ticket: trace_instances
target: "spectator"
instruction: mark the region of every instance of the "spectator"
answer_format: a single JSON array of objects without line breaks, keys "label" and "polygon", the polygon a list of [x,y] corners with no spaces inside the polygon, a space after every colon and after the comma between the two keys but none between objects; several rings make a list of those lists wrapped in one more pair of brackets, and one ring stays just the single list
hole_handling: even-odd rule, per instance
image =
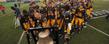
[{"label": "spectator", "polygon": [[14,6],[10,8],[15,12],[13,13],[17,14],[14,16],[19,17],[21,15],[21,11],[20,10],[17,6],[17,4],[14,4]]},{"label": "spectator", "polygon": [[21,29],[20,26],[21,28],[20,19],[22,16],[21,17],[21,12],[19,8],[18,9],[17,4],[13,4],[15,5],[10,8],[14,11],[16,17],[15,18],[15,28],[17,28]]}]

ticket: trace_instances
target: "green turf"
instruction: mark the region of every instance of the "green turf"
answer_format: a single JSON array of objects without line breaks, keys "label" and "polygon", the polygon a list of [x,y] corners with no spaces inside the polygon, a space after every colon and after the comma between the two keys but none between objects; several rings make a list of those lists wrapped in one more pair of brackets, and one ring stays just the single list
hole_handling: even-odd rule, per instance
[{"label": "green turf", "polygon": [[91,20],[90,24],[98,29],[100,29],[100,30],[105,32],[105,33],[109,34],[109,20],[106,20],[104,16],[103,18],[99,18],[94,20]]},{"label": "green turf", "polygon": [[82,31],[81,32],[81,33],[77,35],[77,36],[72,38],[71,43],[72,44],[109,44],[108,40],[109,42],[109,37],[106,36],[100,33],[93,29],[89,27],[88,27]]},{"label": "green turf", "polygon": [[96,0],[93,5],[95,11],[96,10],[100,10],[105,9],[109,9],[109,5],[108,7],[109,3],[109,1],[97,0]]},{"label": "green turf", "polygon": [[18,41],[22,32],[21,30],[15,29],[14,25],[14,21],[13,17],[14,19],[14,14],[13,14],[11,9],[9,8],[14,4],[12,3],[2,3],[6,8],[6,14],[5,15],[1,14],[0,15],[0,36],[1,34],[0,39],[0,44],[17,44]]},{"label": "green turf", "polygon": [[0,39],[0,44],[16,44],[20,36],[22,31],[19,30],[14,28],[13,22],[12,18],[13,20],[13,16],[3,16],[1,17],[0,18],[0,36],[1,34]]}]

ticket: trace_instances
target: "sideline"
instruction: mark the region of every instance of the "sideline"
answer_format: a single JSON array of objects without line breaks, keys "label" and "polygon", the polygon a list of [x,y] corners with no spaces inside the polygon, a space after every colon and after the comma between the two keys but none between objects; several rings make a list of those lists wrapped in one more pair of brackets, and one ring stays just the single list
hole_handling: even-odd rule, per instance
[{"label": "sideline", "polygon": [[25,33],[25,31],[23,31],[21,36],[20,37],[20,38],[17,44],[20,44],[23,37]]}]

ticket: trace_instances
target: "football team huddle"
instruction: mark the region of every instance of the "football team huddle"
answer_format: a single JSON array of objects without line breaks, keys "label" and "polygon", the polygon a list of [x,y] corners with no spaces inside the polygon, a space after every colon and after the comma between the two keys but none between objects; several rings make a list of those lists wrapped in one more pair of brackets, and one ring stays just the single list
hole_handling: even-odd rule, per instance
[{"label": "football team huddle", "polygon": [[[89,22],[90,18],[94,17],[93,16],[92,14],[93,10],[93,5],[92,7],[93,0],[47,0],[49,1],[44,1],[39,4],[39,5],[34,2],[30,2],[29,6],[29,10],[27,11],[28,10],[23,10],[21,13],[23,14],[19,14],[20,12],[18,11],[21,11],[17,9],[19,8],[11,7],[11,9],[12,9],[18,12],[14,12],[16,13],[16,18],[18,18],[20,22],[21,27],[27,32],[29,32],[31,30],[36,30],[32,32],[32,35],[35,35],[32,37],[37,38],[35,37],[40,38],[35,41],[40,40],[41,36],[43,38],[45,34],[44,33],[47,33],[47,35],[49,34],[47,32],[51,33],[49,35],[50,36],[52,36],[50,37],[54,39],[52,40],[56,40],[56,44],[58,44],[58,40],[56,39],[59,39],[59,36],[63,36],[63,37],[65,40],[65,42],[68,38],[69,40],[71,35],[72,37],[72,33],[78,33],[84,28],[85,24],[85,23]],[[43,33],[41,32],[45,32]]]}]

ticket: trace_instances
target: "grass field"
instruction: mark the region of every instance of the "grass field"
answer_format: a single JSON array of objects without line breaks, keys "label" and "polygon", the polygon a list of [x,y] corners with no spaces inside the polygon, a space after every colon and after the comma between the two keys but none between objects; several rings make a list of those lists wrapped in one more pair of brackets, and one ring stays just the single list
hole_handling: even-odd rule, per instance
[{"label": "grass field", "polygon": [[[21,30],[16,29],[15,30],[13,21],[14,15],[10,9],[10,5],[11,7],[13,3],[3,3],[3,6],[4,4],[7,8],[6,11],[6,15],[2,15],[4,14],[0,13],[0,34],[1,35],[0,38],[0,44],[17,44],[18,41],[23,31]],[[72,43],[70,44],[109,44],[109,37],[101,33],[90,27],[85,28],[83,31],[79,32],[81,33],[76,36],[72,38],[70,42]],[[90,25],[91,25],[100,30],[108,34],[109,34],[109,21],[106,21],[104,17],[102,18],[100,18],[91,20]],[[108,7],[109,3],[109,1],[97,0],[96,0],[93,5],[94,5],[94,9],[95,11],[101,9],[99,10],[105,9],[109,9],[109,5]],[[21,44],[27,44],[27,42],[25,36],[24,36],[22,41]],[[24,9],[27,9],[27,4],[21,4],[24,5],[20,8]]]}]

